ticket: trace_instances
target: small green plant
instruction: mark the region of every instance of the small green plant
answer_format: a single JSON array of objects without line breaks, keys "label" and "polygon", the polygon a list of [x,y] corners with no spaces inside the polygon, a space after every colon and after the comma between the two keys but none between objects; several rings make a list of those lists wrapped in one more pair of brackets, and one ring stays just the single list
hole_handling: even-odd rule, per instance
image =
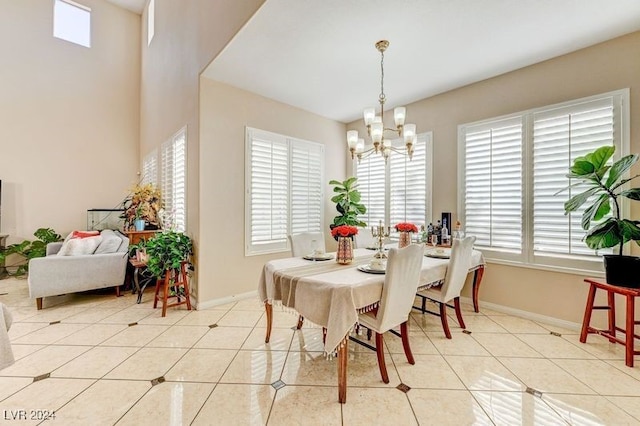
[{"label": "small green plant", "polygon": [[629,241],[635,241],[640,245],[640,221],[621,219],[620,196],[636,201],[640,200],[640,188],[622,189],[622,186],[640,175],[636,175],[629,178],[622,177],[638,160],[638,154],[627,155],[610,165],[606,164],[616,151],[614,146],[604,146],[582,157],[576,158],[567,177],[577,180],[579,184],[583,184],[588,188],[583,192],[574,196],[564,204],[565,214],[575,211],[587,202],[587,207],[582,216],[582,226],[586,233],[585,242],[587,246],[594,250],[619,246],[619,255],[622,255],[623,245]]},{"label": "small green plant", "polygon": [[17,255],[21,258],[18,262],[12,265],[4,265],[7,267],[13,267],[17,266],[17,270],[11,275],[20,276],[25,275],[28,271],[28,264],[30,259],[40,257],[46,256],[46,247],[49,243],[61,241],[61,235],[57,234],[52,228],[39,228],[33,234],[38,239],[34,241],[26,240],[20,243],[10,245],[0,251],[0,263],[4,263],[9,255]]},{"label": "small green plant", "polygon": [[155,235],[146,242],[146,250],[148,257],[147,264],[147,268],[155,277],[159,278],[168,270],[173,270],[180,269],[182,261],[189,261],[193,248],[191,238],[181,232],[169,231],[164,231]]},{"label": "small green plant", "polygon": [[357,188],[357,177],[351,177],[342,182],[335,180],[331,180],[328,184],[334,185],[333,192],[337,194],[330,198],[332,202],[336,203],[336,208],[340,215],[336,216],[333,221],[333,226],[348,225],[352,226],[367,227],[366,223],[358,219],[358,215],[366,213],[366,207],[360,203],[361,199],[361,195]]}]

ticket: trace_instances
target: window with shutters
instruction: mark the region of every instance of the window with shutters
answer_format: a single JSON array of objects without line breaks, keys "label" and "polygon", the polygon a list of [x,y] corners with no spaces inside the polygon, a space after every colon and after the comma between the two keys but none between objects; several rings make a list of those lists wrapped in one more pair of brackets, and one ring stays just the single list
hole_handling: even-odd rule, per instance
[{"label": "window with shutters", "polygon": [[[367,212],[359,217],[369,226],[376,225],[381,221],[388,226],[392,226],[400,222],[410,222],[417,225],[428,224],[431,220],[431,199],[432,137],[431,133],[418,134],[418,140],[411,160],[406,156],[392,152],[386,164],[382,156],[373,154],[359,161],[355,160],[354,168],[358,181],[358,188],[362,196],[362,202],[367,208]],[[395,145],[401,145],[401,140],[391,142]]]},{"label": "window with shutters", "polygon": [[595,96],[531,110],[505,117],[459,126],[460,217],[468,235],[476,235],[476,246],[482,250],[487,258],[500,261],[514,262],[553,269],[590,272],[602,269],[599,256],[607,251],[594,252],[583,243],[585,232],[581,226],[582,211],[564,215],[564,203],[572,196],[584,190],[579,186],[569,186],[573,183],[566,176],[570,167],[575,159],[604,145],[616,145],[616,159],[629,152],[629,114],[628,89]]},{"label": "window with shutters", "polygon": [[324,151],[323,145],[247,127],[246,132],[246,175],[245,254],[250,255],[289,250],[287,236],[292,233],[309,232],[321,232],[323,223]]},{"label": "window with shutters", "polygon": [[160,166],[159,185],[163,199],[165,212],[164,217],[164,227],[181,232],[186,232],[186,137],[187,139],[186,127],[184,127],[169,140],[161,146],[160,159]]},{"label": "window with shutters", "polygon": [[143,160],[142,172],[141,181],[141,185],[152,184],[157,186],[158,178],[158,159],[157,150],[154,150],[146,156]]}]

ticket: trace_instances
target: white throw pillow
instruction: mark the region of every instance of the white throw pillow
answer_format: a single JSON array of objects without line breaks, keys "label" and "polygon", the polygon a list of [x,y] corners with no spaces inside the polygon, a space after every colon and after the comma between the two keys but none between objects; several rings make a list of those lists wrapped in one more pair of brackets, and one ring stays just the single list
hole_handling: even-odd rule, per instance
[{"label": "white throw pillow", "polygon": [[111,230],[103,230],[101,234],[102,237],[102,241],[93,254],[99,254],[116,253],[120,247],[122,243],[122,239],[118,236]]},{"label": "white throw pillow", "polygon": [[72,238],[64,242],[58,254],[60,256],[69,256],[86,255],[93,254],[102,241],[102,236],[99,235],[94,237],[80,238]]}]

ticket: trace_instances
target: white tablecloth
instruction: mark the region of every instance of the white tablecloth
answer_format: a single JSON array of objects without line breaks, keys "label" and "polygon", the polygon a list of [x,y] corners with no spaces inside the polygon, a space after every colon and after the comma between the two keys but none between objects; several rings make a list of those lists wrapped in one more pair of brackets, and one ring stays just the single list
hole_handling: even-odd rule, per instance
[{"label": "white tablecloth", "polygon": [[[325,348],[326,353],[333,353],[348,335],[357,322],[359,310],[366,310],[377,304],[380,299],[385,276],[381,274],[370,274],[359,271],[356,266],[368,264],[375,252],[364,249],[355,249],[354,262],[350,265],[339,265],[333,260],[321,262],[312,262],[299,257],[282,259],[271,261],[264,266],[259,283],[259,295],[262,301],[271,303],[280,302],[284,306],[295,310],[309,320],[327,329]],[[421,286],[438,282],[444,279],[449,259],[437,259],[424,256],[421,275]],[[482,253],[474,250],[473,256],[472,269],[484,264]]]},{"label": "white tablecloth", "polygon": [[0,302],[0,371],[14,363],[14,358],[8,334],[8,330],[10,329],[12,322],[12,317],[6,306]]}]

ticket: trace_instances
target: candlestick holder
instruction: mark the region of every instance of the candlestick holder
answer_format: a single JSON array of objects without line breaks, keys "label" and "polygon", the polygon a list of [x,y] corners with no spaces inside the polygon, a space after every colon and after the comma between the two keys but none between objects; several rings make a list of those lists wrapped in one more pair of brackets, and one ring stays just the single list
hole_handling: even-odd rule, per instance
[{"label": "candlestick holder", "polygon": [[374,238],[377,238],[377,249],[374,258],[381,259],[386,259],[387,255],[384,252],[384,240],[390,236],[390,227],[386,227],[386,230],[382,225],[382,221],[379,221],[379,226],[371,226],[371,231]]}]

